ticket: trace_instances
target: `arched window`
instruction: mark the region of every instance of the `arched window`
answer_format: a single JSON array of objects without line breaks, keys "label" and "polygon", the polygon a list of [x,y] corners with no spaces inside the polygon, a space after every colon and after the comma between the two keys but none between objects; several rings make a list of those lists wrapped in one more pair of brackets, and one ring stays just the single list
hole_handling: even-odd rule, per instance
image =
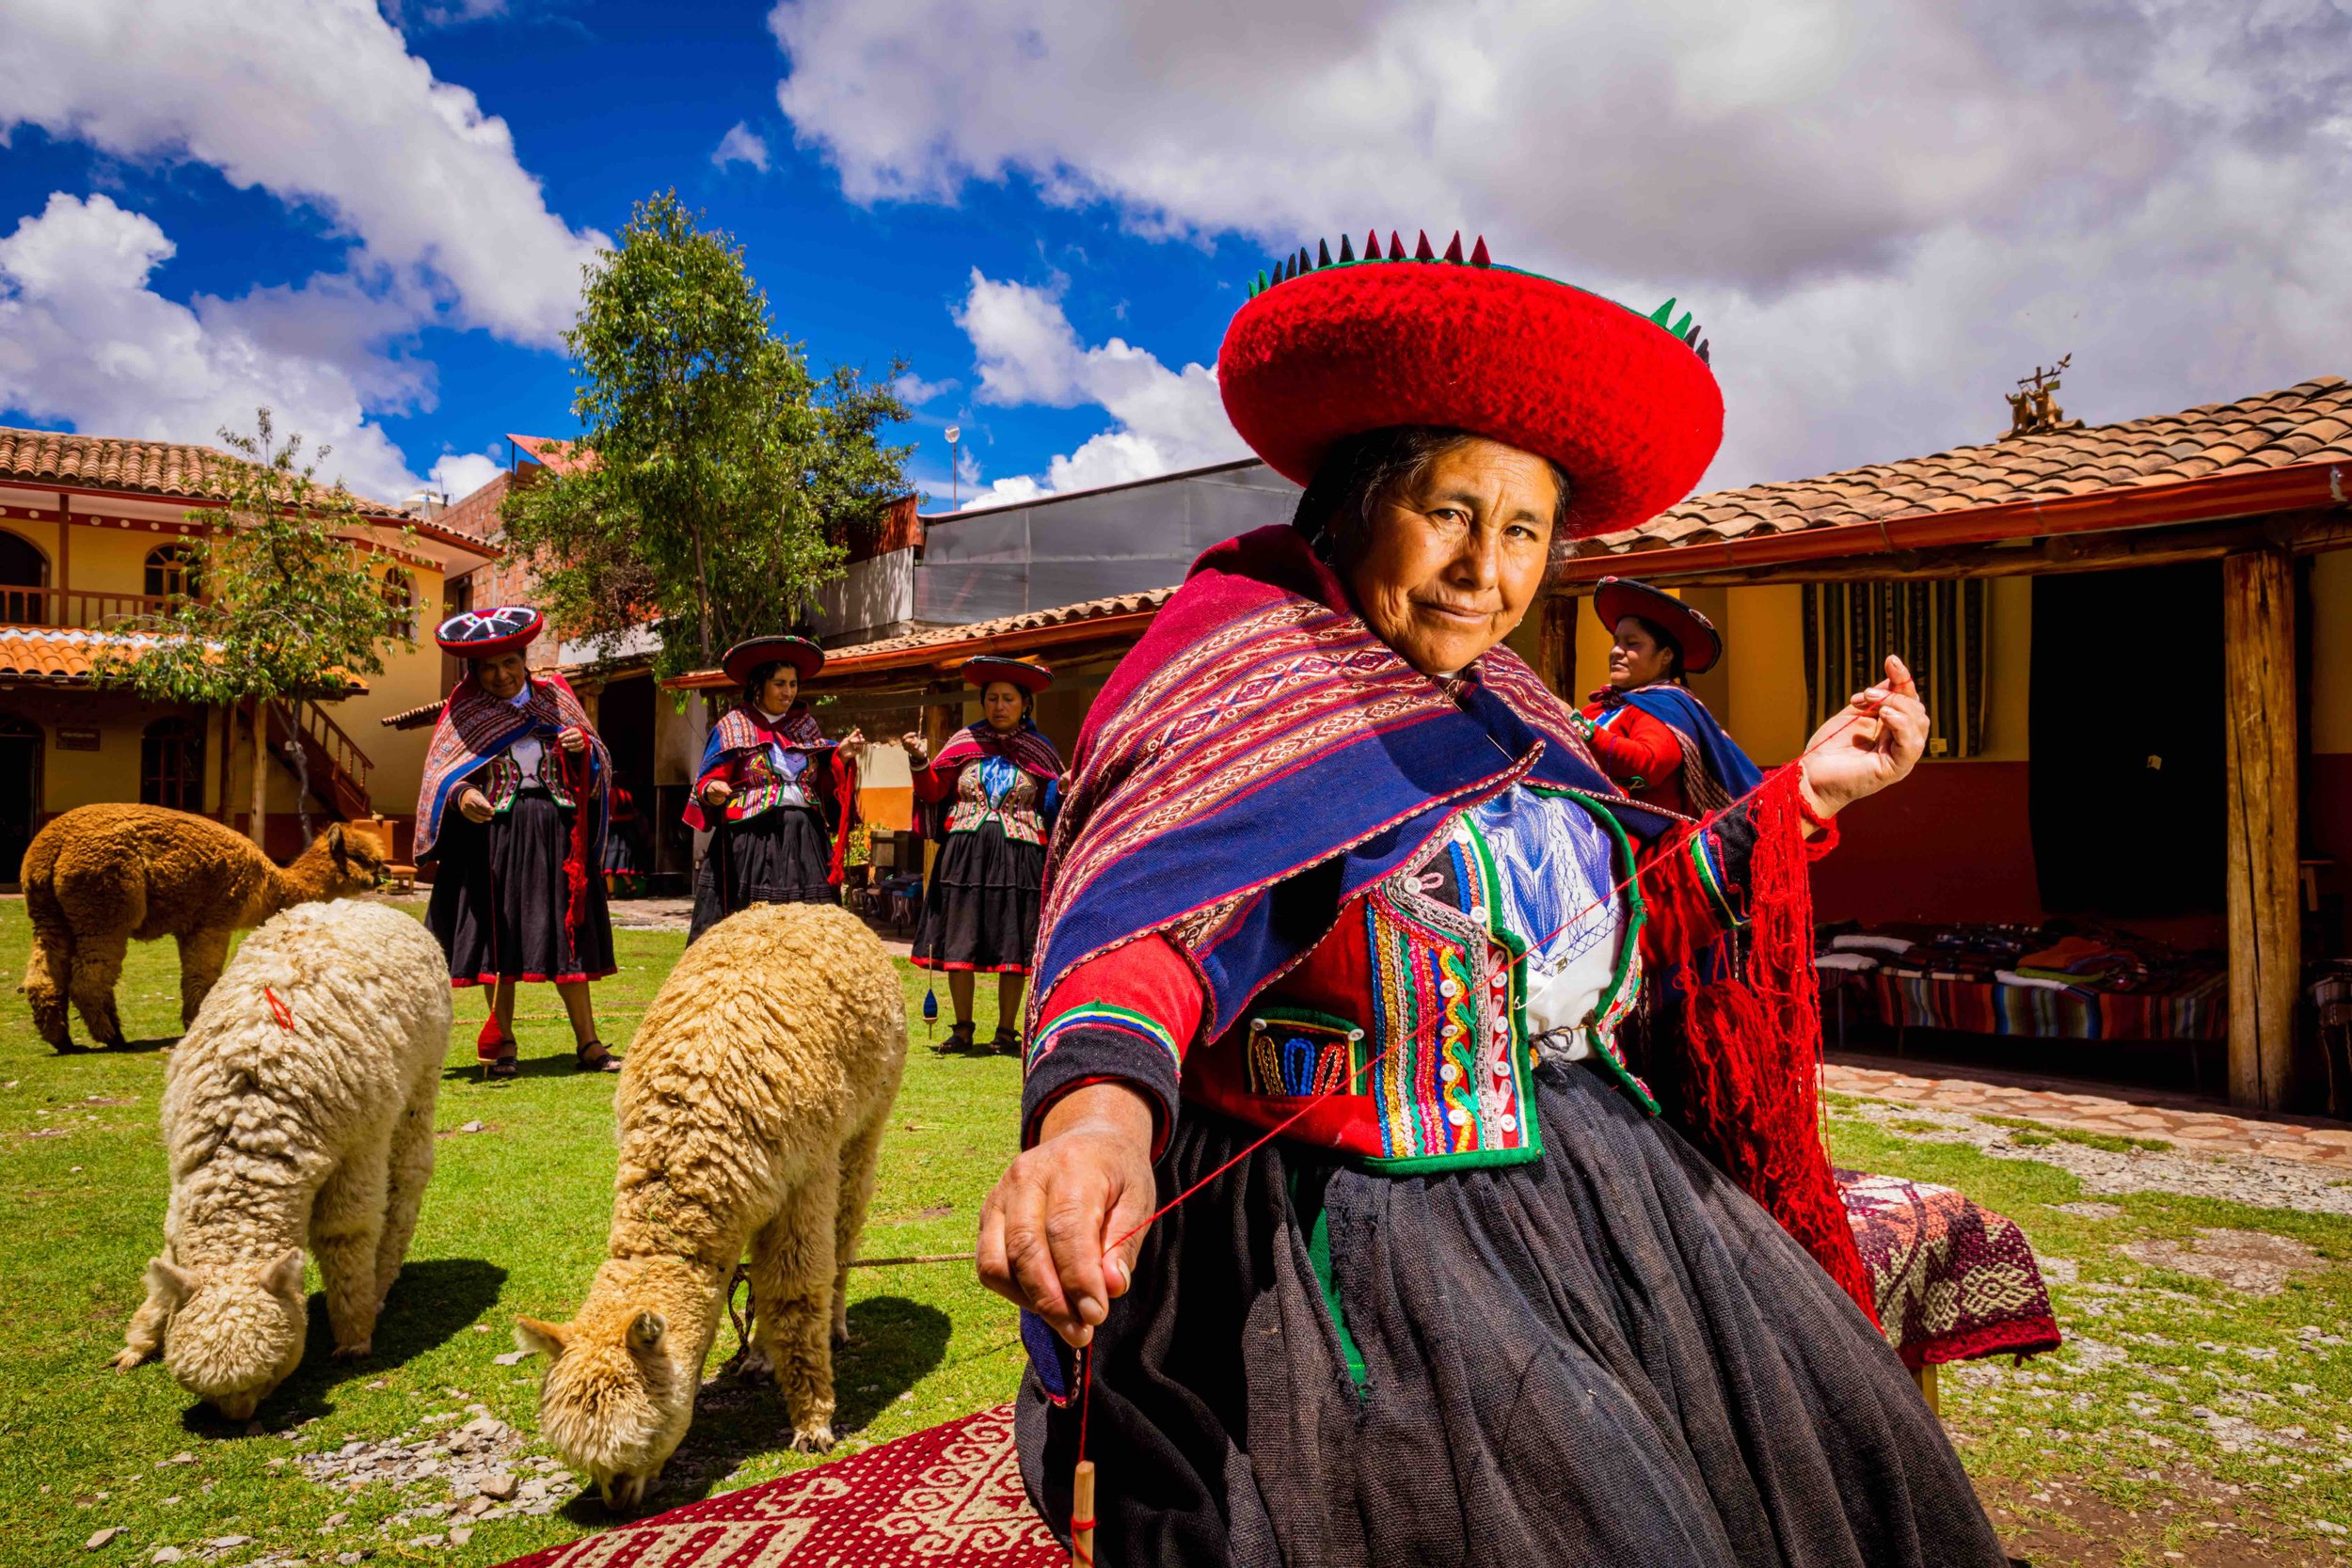
[{"label": "arched window", "polygon": [[13,532],[0,531],[0,623],[35,626],[47,625],[50,620],[48,602],[49,565],[45,554],[30,541]]},{"label": "arched window", "polygon": [[413,580],[408,574],[397,567],[387,569],[381,580],[380,591],[383,602],[400,612],[394,623],[395,628],[403,635],[412,639],[416,636],[415,592]]},{"label": "arched window", "polygon": [[143,593],[152,598],[194,598],[201,595],[200,557],[196,548],[183,545],[164,545],[150,551],[145,562]]},{"label": "arched window", "polygon": [[142,738],[140,800],[144,803],[194,813],[201,812],[206,725],[200,718],[174,717],[156,721],[146,727]]}]

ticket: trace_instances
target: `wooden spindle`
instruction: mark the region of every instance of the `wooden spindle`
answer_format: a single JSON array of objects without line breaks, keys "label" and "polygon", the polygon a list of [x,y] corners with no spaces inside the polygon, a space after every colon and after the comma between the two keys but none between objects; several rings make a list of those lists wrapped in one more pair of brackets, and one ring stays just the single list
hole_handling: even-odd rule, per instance
[{"label": "wooden spindle", "polygon": [[1073,1476],[1072,1527],[1072,1561],[1074,1568],[1095,1568],[1094,1545],[1095,1525],[1095,1465],[1091,1460],[1081,1460],[1076,1464]]}]

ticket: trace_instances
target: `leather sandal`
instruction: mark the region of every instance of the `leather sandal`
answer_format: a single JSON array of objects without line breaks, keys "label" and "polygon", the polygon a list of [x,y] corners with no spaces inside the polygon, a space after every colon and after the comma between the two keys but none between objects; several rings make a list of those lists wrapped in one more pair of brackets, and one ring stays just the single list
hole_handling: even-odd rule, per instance
[{"label": "leather sandal", "polygon": [[494,1015],[485,1022],[477,1037],[477,1058],[486,1065],[502,1057],[512,1058],[517,1048],[516,1038],[501,1029]]},{"label": "leather sandal", "polygon": [[935,1053],[968,1053],[974,1048],[976,1024],[967,1022],[953,1024],[947,1038],[933,1047]]},{"label": "leather sandal", "polygon": [[502,1053],[481,1058],[485,1079],[496,1082],[512,1080],[517,1077],[519,1072],[517,1053],[513,1041],[508,1040]]},{"label": "leather sandal", "polygon": [[580,1071],[605,1073],[616,1073],[622,1070],[623,1060],[614,1054],[600,1041],[593,1040],[584,1045],[576,1046],[576,1065]]},{"label": "leather sandal", "polygon": [[996,1053],[1019,1057],[1025,1055],[1025,1043],[1023,1036],[1019,1032],[999,1027],[992,1040],[992,1047]]}]

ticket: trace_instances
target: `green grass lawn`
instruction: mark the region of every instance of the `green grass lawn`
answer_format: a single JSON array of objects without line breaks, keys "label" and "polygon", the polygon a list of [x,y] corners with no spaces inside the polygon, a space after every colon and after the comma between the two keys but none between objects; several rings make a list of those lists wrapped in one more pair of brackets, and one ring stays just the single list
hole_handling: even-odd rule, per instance
[{"label": "green grass lawn", "polygon": [[[119,995],[133,1051],[58,1056],[34,1036],[19,997],[0,1016],[0,1563],[139,1562],[169,1544],[199,1561],[201,1543],[236,1534],[254,1539],[216,1559],[237,1564],[278,1551],[330,1563],[340,1552],[371,1548],[379,1562],[491,1563],[612,1523],[593,1499],[546,1516],[485,1523],[465,1547],[403,1547],[430,1525],[382,1526],[395,1510],[435,1497],[377,1484],[348,1495],[306,1481],[295,1457],[408,1433],[426,1418],[478,1403],[533,1435],[537,1360],[501,1367],[516,1313],[567,1319],[604,1253],[613,1164],[612,1077],[576,1074],[561,1007],[549,988],[526,987],[516,1021],[525,1070],[514,1084],[484,1085],[472,1064],[483,995],[461,991],[437,1119],[443,1132],[419,1232],[365,1362],[336,1365],[317,1296],[305,1365],[262,1409],[258,1435],[224,1422],[183,1392],[158,1363],[120,1375],[105,1367],[143,1293],[141,1270],[159,1248],[168,1182],[157,1126],[167,1045],[178,1031],[176,954],[167,942],[134,946]],[[1013,1308],[979,1289],[966,1262],[855,1271],[851,1277],[852,1345],[835,1362],[844,1454],[1009,1398],[1021,1369]],[[871,1256],[968,1250],[981,1198],[1014,1149],[1019,1068],[1010,1057],[934,1056],[919,1019],[925,980],[902,962],[914,1040],[864,1244]],[[656,1501],[667,1507],[817,1462],[787,1451],[789,1425],[772,1384],[708,1388]],[[621,1048],[684,944],[682,933],[616,932],[620,973],[596,988],[603,1036]],[[21,976],[29,935],[21,900],[0,900],[0,971]],[[994,1030],[993,986],[981,985],[980,1038]],[[86,1539],[109,1525],[125,1533],[84,1557]],[[723,1330],[712,1366],[735,1348]]]},{"label": "green grass lawn", "polygon": [[[176,1034],[176,957],[166,944],[135,947],[120,994],[133,1051],[57,1057],[33,1037],[20,1000],[0,1015],[0,1563],[149,1562],[160,1546],[231,1566],[371,1550],[373,1562],[489,1563],[612,1523],[596,1501],[481,1525],[465,1546],[403,1544],[439,1527],[389,1516],[447,1494],[377,1483],[345,1493],[306,1480],[299,1456],[419,1433],[477,1402],[533,1437],[537,1363],[501,1366],[515,1313],[567,1318],[603,1252],[612,1164],[612,1078],[574,1074],[557,1000],[542,987],[525,991],[522,1079],[492,1087],[472,1068],[481,993],[461,992],[439,1112],[438,1164],[417,1240],[365,1363],[336,1366],[316,1302],[307,1363],[263,1408],[258,1432],[218,1421],[153,1364],[123,1376],[106,1370],[159,1240],[167,1187],[156,1126],[167,1041]],[[2352,1521],[2352,1219],[2153,1194],[2115,1196],[2106,1218],[2058,1211],[2086,1197],[2074,1177],[2037,1159],[2000,1159],[1950,1141],[1938,1123],[1832,1097],[1831,1142],[1842,1164],[1953,1184],[2020,1222],[2053,1268],[2067,1349],[2023,1365],[1984,1361],[1945,1375],[1946,1418],[2015,1549],[2041,1567],[2329,1561]],[[836,1364],[843,1454],[1009,1398],[1020,1370],[1013,1313],[953,1263],[855,1272],[850,1314],[857,1340]],[[904,969],[914,1042],[863,1248],[869,1257],[967,1249],[980,1199],[1013,1149],[1019,1069],[1009,1058],[937,1057],[922,1044],[922,977]],[[713,1384],[655,1502],[663,1508],[815,1463],[784,1448],[789,1426],[771,1385]],[[2275,1295],[2256,1296],[2123,1254],[2134,1243],[2192,1241],[2210,1227],[2300,1241],[2319,1259]],[[679,934],[618,933],[621,973],[596,989],[607,1039],[623,1046],[683,940]],[[0,900],[0,970],[21,974],[27,934],[21,902]],[[83,1542],[106,1526],[124,1533],[85,1556]],[[981,1037],[996,1022],[983,986]]]}]

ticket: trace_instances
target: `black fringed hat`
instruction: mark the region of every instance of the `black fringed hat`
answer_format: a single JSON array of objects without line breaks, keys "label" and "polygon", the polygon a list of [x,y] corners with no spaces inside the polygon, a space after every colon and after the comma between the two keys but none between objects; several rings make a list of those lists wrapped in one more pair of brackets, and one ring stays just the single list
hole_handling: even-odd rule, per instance
[{"label": "black fringed hat", "polygon": [[1685,602],[1659,589],[1634,579],[1606,577],[1598,579],[1594,595],[1594,607],[1602,624],[1613,633],[1618,623],[1629,614],[1655,624],[1672,638],[1680,649],[1684,673],[1701,673],[1716,665],[1723,653],[1722,637],[1708,617]]},{"label": "black fringed hat", "polygon": [[506,606],[479,610],[465,610],[450,617],[437,628],[436,641],[444,653],[469,659],[492,658],[521,650],[536,639],[545,626],[542,612],[527,607]]}]

